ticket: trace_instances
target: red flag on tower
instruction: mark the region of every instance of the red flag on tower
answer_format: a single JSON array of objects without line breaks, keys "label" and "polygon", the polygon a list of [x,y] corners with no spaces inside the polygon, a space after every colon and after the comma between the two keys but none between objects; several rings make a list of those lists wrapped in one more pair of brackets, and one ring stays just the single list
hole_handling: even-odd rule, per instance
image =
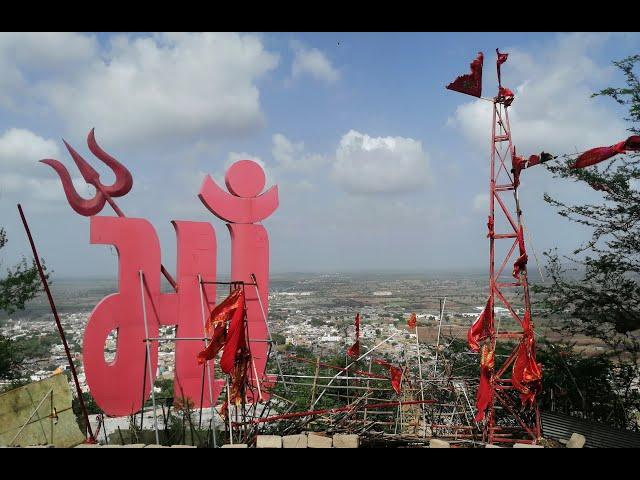
[{"label": "red flag on tower", "polygon": [[412,313],[408,321],[408,328],[412,329],[417,327],[417,317],[416,313]]},{"label": "red flag on tower", "polygon": [[507,61],[508,57],[508,53],[500,53],[498,48],[496,48],[497,60],[497,74],[499,83],[499,87],[501,87],[501,73],[500,66]]},{"label": "red flag on tower", "polygon": [[619,153],[624,153],[628,151],[640,151],[640,136],[630,136],[625,140],[613,145],[606,147],[599,147],[588,150],[583,153],[577,158],[575,163],[570,168],[584,168],[599,163],[612,157]]},{"label": "red flag on tower", "polygon": [[471,73],[459,76],[445,88],[455,91],[477,97],[481,97],[482,85],[483,52],[479,52],[477,58],[471,62],[470,66],[471,70]]},{"label": "red flag on tower", "polygon": [[468,331],[467,340],[468,340],[468,344],[471,350],[476,352],[480,350],[479,342],[490,336],[491,332],[493,329],[493,313],[492,298],[490,297],[487,302],[486,306],[477,318]]}]

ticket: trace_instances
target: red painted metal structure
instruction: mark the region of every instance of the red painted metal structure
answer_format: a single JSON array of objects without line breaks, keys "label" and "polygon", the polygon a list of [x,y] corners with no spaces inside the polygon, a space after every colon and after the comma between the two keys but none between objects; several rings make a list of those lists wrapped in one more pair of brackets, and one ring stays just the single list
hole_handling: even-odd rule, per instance
[{"label": "red painted metal structure", "polygon": [[[162,266],[159,240],[152,224],[143,218],[127,218],[111,198],[126,195],[134,182],[127,169],[98,146],[91,130],[87,142],[91,152],[113,170],[116,180],[113,185],[102,185],[97,172],[71,147],[64,143],[85,180],[96,188],[95,197],[85,200],[76,192],[67,170],[61,162],[51,159],[41,160],[54,169],[60,177],[69,204],[79,214],[90,217],[90,243],[114,245],[118,253],[119,271],[118,292],[103,298],[91,312],[84,336],[83,357],[87,383],[96,402],[106,414],[113,416],[130,415],[140,410],[151,392],[158,365],[159,326],[176,326],[176,340],[196,340],[203,335],[205,319],[215,302],[217,242],[214,227],[209,222],[173,221],[177,239],[177,280]],[[278,190],[276,185],[261,194],[265,184],[265,174],[258,164],[249,160],[235,162],[228,170],[225,179],[227,193],[207,175],[198,196],[209,210],[227,223],[231,238],[231,282],[251,286],[246,292],[248,330],[253,360],[250,378],[260,394],[260,383],[271,383],[275,378],[264,374],[272,340],[267,323],[269,279],[269,243],[267,230],[260,223],[278,208]],[[224,385],[224,379],[211,378],[214,360],[199,366],[196,360],[201,344],[189,341],[176,341],[174,394],[176,398],[190,398],[196,407],[214,405]],[[117,332],[116,355],[113,361],[104,360],[104,348],[107,337],[113,331]],[[159,287],[162,273],[176,291],[164,294]],[[107,202],[119,216],[97,216]],[[209,395],[204,395],[205,370],[209,371]]]},{"label": "red painted metal structure", "polygon": [[[505,273],[505,268],[518,260],[518,256],[527,255],[524,250],[522,212],[518,195],[518,180],[513,174],[511,167],[515,153],[512,141],[508,110],[514,96],[503,96],[500,88],[499,95],[493,98],[492,103],[493,110],[492,118],[489,195],[489,272],[489,294],[490,318],[494,320],[496,302],[501,303],[508,311],[511,318],[521,327],[522,331],[501,331],[499,323],[492,328],[488,341],[491,352],[495,352],[498,342],[516,342],[516,347],[501,365],[496,362],[491,375],[491,397],[483,433],[484,440],[492,443],[498,439],[500,428],[499,421],[505,410],[527,434],[534,443],[540,438],[540,420],[538,407],[534,398],[532,408],[528,411],[521,411],[516,390],[510,377],[510,369],[516,360],[520,343],[525,340],[525,332],[532,330],[530,298],[526,268],[521,268],[513,275],[510,267]],[[521,289],[523,299],[523,307],[518,312],[508,297],[508,292],[514,289]],[[498,244],[506,247],[497,249]]]}]

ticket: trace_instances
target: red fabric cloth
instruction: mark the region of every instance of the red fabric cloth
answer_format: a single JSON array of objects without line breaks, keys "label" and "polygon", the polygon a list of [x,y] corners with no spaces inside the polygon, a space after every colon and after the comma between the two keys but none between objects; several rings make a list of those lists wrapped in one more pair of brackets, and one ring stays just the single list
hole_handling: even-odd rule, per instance
[{"label": "red fabric cloth", "polygon": [[397,394],[401,394],[401,383],[403,372],[401,368],[395,366],[390,363],[380,359],[373,359],[373,362],[384,367],[390,372],[391,378],[390,377],[392,387]]},{"label": "red fabric cloth", "polygon": [[237,405],[241,404],[245,396],[246,385],[247,381],[247,372],[249,363],[251,359],[250,353],[243,347],[236,357],[231,377],[230,390],[230,401]]},{"label": "red fabric cloth", "polygon": [[233,313],[240,305],[244,303],[244,298],[240,298],[243,294],[243,288],[237,287],[221,302],[212,310],[206,324],[207,333],[211,334],[213,330],[218,324],[225,323],[229,321]]},{"label": "red fabric cloth", "polygon": [[509,53],[500,53],[498,48],[496,48],[497,58],[497,65],[499,66],[507,61]]},{"label": "red fabric cloth", "polygon": [[479,342],[490,336],[490,335],[493,330],[493,306],[491,305],[492,301],[490,296],[485,307],[469,329],[467,337],[468,343],[471,350],[476,352],[480,350]]},{"label": "red fabric cloth", "polygon": [[494,217],[489,215],[487,224],[488,230],[487,238],[493,238],[494,234],[495,234],[494,229]]},{"label": "red fabric cloth", "polygon": [[245,321],[245,316],[244,293],[242,293],[240,298],[242,301],[239,308],[235,310],[229,323],[227,334],[227,339],[220,362],[220,366],[223,372],[228,374],[232,374],[236,363],[236,359],[242,356],[246,348]]},{"label": "red fabric cloth", "polygon": [[542,385],[542,374],[541,365],[536,362],[534,334],[530,322],[529,311],[525,315],[525,332],[521,341],[518,347],[518,353],[512,369],[512,384],[520,393],[520,398],[523,406],[527,405],[532,406],[536,396],[541,391]]},{"label": "red fabric cloth", "polygon": [[471,70],[471,73],[459,76],[452,82],[445,88],[455,91],[477,97],[481,97],[482,87],[482,78],[483,56],[482,52],[479,52],[477,58],[471,62],[470,66]]},{"label": "red fabric cloth", "polygon": [[411,329],[416,328],[417,324],[417,317],[415,313],[412,313],[408,321],[408,327]]},{"label": "red fabric cloth", "polygon": [[355,331],[356,339],[354,344],[348,349],[347,354],[350,358],[358,358],[360,355],[360,344],[359,340],[360,336],[359,334],[360,326],[360,314],[358,313],[355,318]]},{"label": "red fabric cloth", "polygon": [[482,348],[480,363],[481,370],[479,387],[477,392],[476,401],[477,413],[474,419],[479,422],[484,419],[486,410],[490,403],[492,397],[491,376],[495,363],[495,355],[488,345],[484,345]]},{"label": "red fabric cloth", "polygon": [[526,248],[525,248],[523,228],[521,224],[518,234],[519,258],[515,261],[512,274],[514,278],[519,279],[520,272],[526,271],[526,266],[528,261],[528,257],[526,253]]},{"label": "red fabric cloth", "polygon": [[203,364],[205,361],[214,359],[220,350],[223,348],[226,341],[226,325],[222,323],[215,327],[212,337],[210,340],[208,345],[205,349],[198,353],[197,360],[198,364]]},{"label": "red fabric cloth", "polygon": [[512,168],[511,172],[513,173],[513,183],[515,188],[519,187],[519,182],[520,174],[523,168],[525,168],[525,162],[523,158],[516,155],[514,149],[512,157]]},{"label": "red fabric cloth", "polygon": [[[498,48],[496,48],[497,60],[496,64],[497,66],[497,74],[499,83],[500,91],[501,89],[501,71],[500,66],[507,61],[508,55],[508,53],[500,53]],[[503,95],[500,92],[499,95]]]},{"label": "red fabric cloth", "polygon": [[208,360],[215,358],[218,353],[224,346],[228,338],[226,326],[236,311],[240,309],[244,310],[244,294],[243,289],[238,287],[231,292],[229,296],[220,303],[212,310],[209,318],[206,323],[206,328],[207,334],[211,335],[211,339],[207,348],[198,353],[197,360],[198,364],[201,364]]},{"label": "red fabric cloth", "polygon": [[630,136],[625,142],[625,150],[638,151],[640,150],[640,136]]},{"label": "red fabric cloth", "polygon": [[627,151],[640,151],[640,136],[630,136],[625,140],[613,145],[606,147],[597,147],[586,151],[579,156],[571,167],[574,168],[584,168],[604,161],[614,156],[619,153],[624,153]]},{"label": "red fabric cloth", "polygon": [[514,97],[514,93],[509,89],[505,87],[500,86],[499,89],[499,96],[504,97]]}]

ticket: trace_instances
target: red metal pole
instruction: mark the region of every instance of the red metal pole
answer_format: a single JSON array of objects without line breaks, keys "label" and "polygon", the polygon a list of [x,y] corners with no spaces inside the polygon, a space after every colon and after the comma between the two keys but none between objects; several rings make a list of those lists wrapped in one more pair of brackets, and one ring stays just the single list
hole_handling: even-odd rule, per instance
[{"label": "red metal pole", "polygon": [[48,298],[52,312],[54,316],[59,333],[62,340],[74,381],[79,401],[86,423],[89,436],[88,443],[97,443],[91,428],[88,414],[73,361],[71,355],[66,339],[63,328],[61,324],[53,298],[49,288],[47,280],[40,262],[38,254],[29,228],[21,206],[19,203],[17,207],[29,241],[38,270],[42,284]]}]

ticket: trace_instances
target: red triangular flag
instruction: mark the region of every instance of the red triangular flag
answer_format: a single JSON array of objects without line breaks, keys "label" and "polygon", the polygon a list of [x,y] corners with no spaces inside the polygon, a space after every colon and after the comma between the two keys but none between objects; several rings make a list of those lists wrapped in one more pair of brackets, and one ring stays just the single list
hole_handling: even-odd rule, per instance
[{"label": "red triangular flag", "polygon": [[477,97],[481,97],[482,85],[483,52],[479,52],[477,58],[471,62],[470,66],[471,68],[471,73],[459,76],[453,82],[446,86],[446,88],[455,91]]}]

